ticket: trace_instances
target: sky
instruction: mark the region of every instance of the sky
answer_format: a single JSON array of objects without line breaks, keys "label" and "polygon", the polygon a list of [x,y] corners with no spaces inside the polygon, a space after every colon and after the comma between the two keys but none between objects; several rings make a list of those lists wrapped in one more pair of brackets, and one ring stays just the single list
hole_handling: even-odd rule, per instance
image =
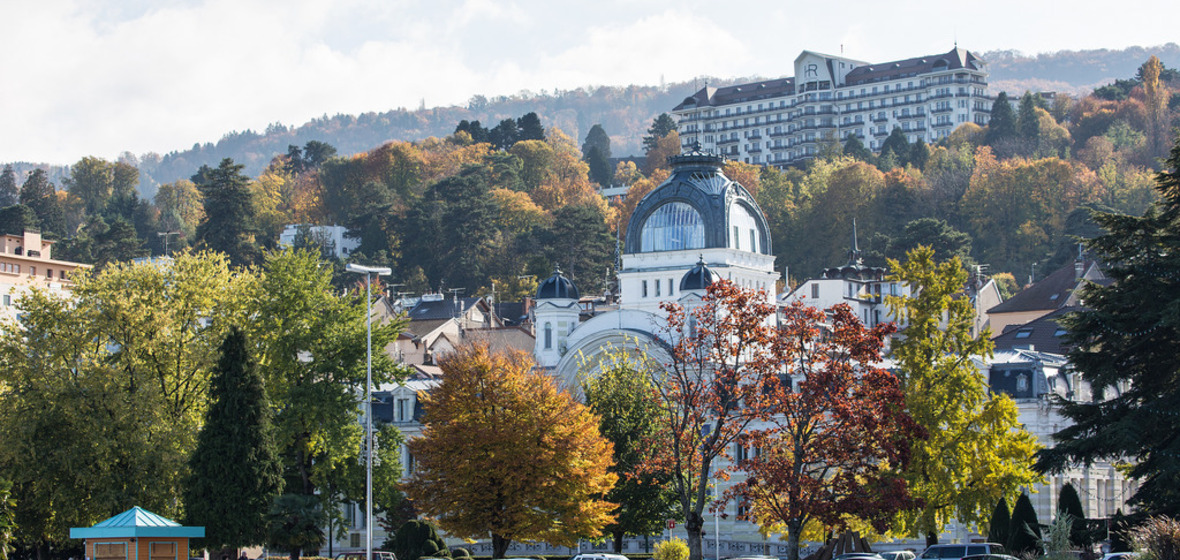
[{"label": "sky", "polygon": [[0,0],[0,162],[72,163],[87,155],[115,159],[122,153],[165,153],[217,140],[230,131],[264,130],[272,123],[297,126],[322,115],[382,112],[402,107],[465,105],[473,95],[495,96],[603,85],[657,85],[707,76],[726,78],[790,76],[794,58],[805,49],[879,62],[949,51],[955,43],[977,53],[1006,48],[1029,54],[1082,49],[1156,45],[1180,41],[1173,25],[1180,10],[1174,0],[1052,2],[1037,0],[974,2],[910,0],[879,1],[607,0],[571,2],[555,0]]}]

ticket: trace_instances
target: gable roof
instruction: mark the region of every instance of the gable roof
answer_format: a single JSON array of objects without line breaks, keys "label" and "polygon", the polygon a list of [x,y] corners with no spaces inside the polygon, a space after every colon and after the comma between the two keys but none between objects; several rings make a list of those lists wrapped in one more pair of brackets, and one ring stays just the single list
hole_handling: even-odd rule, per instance
[{"label": "gable roof", "polygon": [[1105,285],[1109,281],[1100,269],[1096,261],[1086,260],[1081,263],[1083,270],[1079,277],[1075,262],[1057,270],[1044,279],[1036,283],[987,311],[990,314],[1036,311],[1050,311],[1069,306],[1081,305],[1076,289],[1081,286],[1083,280]]},{"label": "gable roof", "polygon": [[1017,325],[992,338],[996,351],[1006,350],[1031,349],[1036,351],[1062,355],[1067,354],[1071,346],[1066,343],[1065,331],[1063,327],[1059,325],[1059,320],[1066,315],[1082,308],[1075,306],[1068,306],[1056,310],[1044,316],[1023,325]]},{"label": "gable roof", "polygon": [[848,73],[845,79],[845,84],[849,86],[894,79],[937,71],[963,69],[983,70],[983,61],[965,49],[956,47],[947,53],[921,56],[908,59],[859,66]]},{"label": "gable roof", "polygon": [[427,320],[452,319],[462,315],[484,299],[480,297],[469,297],[465,298],[445,298],[434,300],[422,300],[410,310],[407,316],[411,322]]}]

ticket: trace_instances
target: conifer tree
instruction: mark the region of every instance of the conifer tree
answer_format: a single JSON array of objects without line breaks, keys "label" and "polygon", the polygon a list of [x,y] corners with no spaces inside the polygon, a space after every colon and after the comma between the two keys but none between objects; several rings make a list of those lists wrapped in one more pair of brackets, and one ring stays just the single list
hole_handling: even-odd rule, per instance
[{"label": "conifer tree", "polygon": [[1007,502],[1005,498],[1001,498],[993,511],[989,526],[987,541],[993,543],[1004,545],[1008,542],[1010,536],[1009,531],[1011,522],[1011,518]]},{"label": "conifer tree", "polygon": [[20,203],[29,207],[37,214],[42,234],[64,234],[65,226],[64,212],[56,195],[56,187],[49,181],[45,170],[37,168],[32,172],[21,187],[20,196]]},{"label": "conifer tree", "polygon": [[1065,483],[1059,492],[1058,507],[1058,516],[1068,516],[1071,523],[1070,540],[1073,545],[1084,547],[1089,546],[1086,528],[1086,518],[1082,503],[1076,490],[1071,483]]},{"label": "conifer tree", "polygon": [[1006,547],[1013,556],[1022,557],[1026,554],[1039,555],[1039,542],[1041,538],[1041,532],[1036,513],[1027,494],[1022,494],[1018,499],[1012,513],[1011,522],[1009,529],[1009,539]]},{"label": "conifer tree", "polygon": [[1000,92],[993,105],[984,142],[989,146],[993,146],[998,142],[1012,138],[1017,135],[1016,118],[1006,92]]},{"label": "conifer tree", "polygon": [[1040,133],[1040,126],[1039,117],[1036,110],[1037,106],[1036,97],[1030,92],[1026,91],[1019,102],[1018,111],[1018,130],[1021,137],[1031,146],[1035,147],[1039,141]]},{"label": "conifer tree", "polygon": [[648,135],[644,136],[642,140],[645,154],[649,153],[658,148],[659,140],[663,138],[672,132],[677,131],[678,127],[676,121],[666,113],[661,113],[653,122],[651,126],[648,130]]},{"label": "conifer tree", "polygon": [[1038,467],[1045,472],[1058,472],[1075,463],[1136,458],[1127,475],[1140,483],[1130,499],[1144,514],[1180,515],[1180,462],[1176,461],[1174,434],[1180,433],[1180,417],[1174,412],[1180,399],[1180,386],[1174,381],[1180,368],[1180,312],[1180,149],[1180,141],[1172,149],[1164,170],[1156,175],[1156,188],[1161,200],[1141,217],[1096,212],[1094,218],[1107,232],[1087,243],[1095,258],[1110,264],[1105,274],[1114,281],[1109,286],[1088,285],[1081,294],[1088,308],[1066,317],[1069,341],[1076,345],[1069,355],[1070,361],[1095,392],[1094,400],[1064,402],[1061,411],[1072,422],[1052,436],[1057,444],[1039,452]]},{"label": "conifer tree", "polygon": [[253,242],[256,225],[256,215],[251,194],[248,187],[249,180],[242,172],[244,165],[234,163],[231,158],[224,158],[217,168],[201,167],[192,179],[204,196],[204,220],[197,226],[196,238],[208,248],[225,253],[235,265],[253,264],[259,258],[259,251]]},{"label": "conifer tree", "polygon": [[529,112],[516,120],[518,132],[517,141],[529,140],[537,140],[544,141],[546,138],[544,129],[538,116],[535,112]]},{"label": "conifer tree", "polygon": [[4,208],[19,203],[19,191],[16,182],[15,173],[11,165],[7,164],[0,176],[0,208]]},{"label": "conifer tree", "polygon": [[192,473],[185,490],[185,502],[189,524],[204,526],[206,530],[205,543],[210,546],[236,548],[263,543],[266,537],[266,514],[283,487],[280,464],[271,426],[271,412],[263,382],[248,354],[245,335],[235,327],[221,345],[221,357],[215,370],[210,391],[212,401],[190,462]]}]

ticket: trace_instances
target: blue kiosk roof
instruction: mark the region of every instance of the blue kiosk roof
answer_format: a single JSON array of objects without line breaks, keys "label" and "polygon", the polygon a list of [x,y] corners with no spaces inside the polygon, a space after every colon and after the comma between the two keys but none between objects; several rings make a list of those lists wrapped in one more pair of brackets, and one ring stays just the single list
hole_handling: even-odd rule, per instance
[{"label": "blue kiosk roof", "polygon": [[205,527],[187,527],[137,506],[88,528],[70,528],[70,538],[79,539],[145,537],[180,537],[197,538],[205,536]]}]

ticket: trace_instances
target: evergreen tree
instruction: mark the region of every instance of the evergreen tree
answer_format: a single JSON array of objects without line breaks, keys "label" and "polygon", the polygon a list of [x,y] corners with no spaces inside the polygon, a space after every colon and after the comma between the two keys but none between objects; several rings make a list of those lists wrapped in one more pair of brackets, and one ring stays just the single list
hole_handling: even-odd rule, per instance
[{"label": "evergreen tree", "polygon": [[666,113],[661,113],[653,122],[651,126],[648,130],[648,135],[644,136],[642,140],[645,154],[650,153],[658,147],[659,140],[663,138],[672,132],[678,130],[677,122],[671,116]]},{"label": "evergreen tree", "polygon": [[561,207],[554,212],[554,225],[542,236],[547,260],[560,268],[584,294],[600,293],[606,286],[613,260],[615,244],[602,212],[597,206],[590,204],[575,204]]},{"label": "evergreen tree", "polygon": [[611,157],[610,139],[600,124],[596,124],[591,127],[582,146],[583,159],[590,167],[590,178],[599,184],[605,186],[609,185],[613,179],[613,170],[609,161]]},{"label": "evergreen tree", "polygon": [[196,239],[208,248],[225,253],[234,265],[246,265],[256,262],[260,253],[254,242],[254,234],[256,227],[255,211],[248,185],[250,180],[241,173],[245,165],[235,164],[231,158],[224,158],[216,169],[203,165],[191,179],[203,194],[204,220],[197,226]]},{"label": "evergreen tree", "polygon": [[21,204],[15,204],[0,209],[0,234],[21,235],[24,230],[36,230],[39,228],[40,220],[35,212],[28,206]]},{"label": "evergreen tree", "polygon": [[518,131],[517,141],[530,140],[537,140],[544,141],[546,138],[544,129],[538,116],[535,112],[530,112],[517,119],[516,123]]},{"label": "evergreen tree", "polygon": [[185,489],[185,503],[189,524],[204,526],[206,530],[205,543],[210,547],[238,548],[263,543],[266,537],[267,513],[283,487],[281,467],[272,431],[270,406],[262,379],[248,354],[246,339],[243,333],[235,327],[221,345],[221,357],[211,379],[210,397],[212,401],[190,462],[191,476]]},{"label": "evergreen tree", "polygon": [[7,164],[0,176],[0,208],[5,208],[19,203],[19,192],[15,177],[15,173],[11,165]]},{"label": "evergreen tree", "polygon": [[1031,92],[1026,91],[1019,103],[1018,107],[1017,128],[1020,136],[1031,146],[1036,146],[1040,136],[1040,124],[1038,114],[1036,110],[1038,106],[1036,98]]},{"label": "evergreen tree", "polygon": [[[894,156],[897,167],[904,167],[908,160],[910,153],[910,146],[907,137],[899,127],[894,127],[891,132],[882,145],[881,152],[881,156],[883,160],[887,158],[890,153]],[[883,172],[890,169],[882,167]]]},{"label": "evergreen tree", "polygon": [[495,127],[489,132],[488,141],[497,149],[502,150],[506,150],[512,147],[520,138],[520,134],[519,127],[516,120],[510,119],[504,119]]},{"label": "evergreen tree", "polygon": [[873,154],[866,148],[858,136],[854,135],[850,135],[845,143],[843,147],[843,153],[860,161],[869,161]]},{"label": "evergreen tree", "polygon": [[988,542],[1006,545],[1010,536],[1009,531],[1011,522],[1009,509],[1005,498],[1001,498],[993,511],[989,525],[987,540]]},{"label": "evergreen tree", "polygon": [[1155,182],[1161,200],[1141,217],[1096,212],[1095,219],[1107,232],[1086,243],[1097,259],[1111,264],[1105,274],[1114,281],[1109,286],[1087,285],[1080,294],[1088,309],[1071,314],[1065,321],[1070,342],[1075,345],[1068,358],[1095,391],[1093,401],[1065,401],[1061,412],[1071,421],[1053,436],[1056,444],[1039,452],[1038,467],[1047,472],[1059,472],[1070,465],[1103,459],[1137,458],[1127,474],[1140,482],[1131,500],[1145,515],[1180,515],[1180,462],[1175,461],[1175,434],[1180,433],[1180,417],[1173,412],[1180,401],[1180,386],[1175,380],[1180,367],[1180,311],[1180,166],[1180,142],[1176,143]]},{"label": "evergreen tree", "polygon": [[910,151],[908,157],[908,162],[918,169],[924,170],[929,156],[929,147],[922,138],[920,138],[910,146]]},{"label": "evergreen tree", "polygon": [[1129,536],[1126,532],[1129,528],[1128,522],[1121,509],[1117,509],[1115,514],[1110,520],[1109,530],[1110,552],[1130,552],[1132,549]]},{"label": "evergreen tree", "polygon": [[444,281],[448,287],[465,288],[469,294],[487,283],[490,261],[493,254],[491,247],[496,234],[495,221],[496,207],[489,195],[489,186],[481,170],[477,168],[470,168],[458,175],[441,180],[428,188],[421,201],[408,211],[402,227],[407,262],[416,263],[423,267],[430,285],[437,286]]},{"label": "evergreen tree", "polygon": [[1089,541],[1086,528],[1086,518],[1082,503],[1076,490],[1071,483],[1066,483],[1061,488],[1058,501],[1058,516],[1066,516],[1071,523],[1070,541],[1073,545],[1084,548],[1089,548]]},{"label": "evergreen tree", "polygon": [[47,173],[42,169],[38,168],[32,172],[21,187],[20,196],[20,203],[32,209],[38,217],[40,230],[43,235],[60,235],[64,233],[65,227],[65,221],[64,212],[58,199],[54,185],[48,181]]},{"label": "evergreen tree", "polygon": [[600,124],[594,124],[587,134],[582,147],[583,159],[588,161],[590,148],[597,147],[602,155],[608,159],[611,157],[611,141],[609,136]]},{"label": "evergreen tree", "polygon": [[449,551],[444,540],[439,536],[435,527],[427,521],[421,520],[409,520],[402,524],[385,546],[394,553],[398,560],[417,560],[423,557],[449,557]]},{"label": "evergreen tree", "polygon": [[984,141],[988,146],[993,146],[998,142],[1016,137],[1017,133],[1016,117],[1007,96],[1006,92],[1000,92],[993,105]]},{"label": "evergreen tree", "polygon": [[1027,494],[1022,494],[1018,499],[1012,513],[1011,522],[1009,529],[1009,538],[1006,548],[1012,556],[1022,557],[1027,554],[1039,557],[1040,552],[1039,543],[1041,539],[1040,525],[1035,511]]},{"label": "evergreen tree", "polygon": [[310,140],[305,145],[303,149],[303,168],[306,170],[315,170],[321,167],[323,163],[337,155],[337,149],[333,146],[325,142],[314,140]]},{"label": "evergreen tree", "polygon": [[480,143],[489,142],[489,130],[482,126],[479,120],[475,120],[470,122],[466,120],[461,120],[456,127],[455,132],[467,132],[471,137],[473,142]]}]

